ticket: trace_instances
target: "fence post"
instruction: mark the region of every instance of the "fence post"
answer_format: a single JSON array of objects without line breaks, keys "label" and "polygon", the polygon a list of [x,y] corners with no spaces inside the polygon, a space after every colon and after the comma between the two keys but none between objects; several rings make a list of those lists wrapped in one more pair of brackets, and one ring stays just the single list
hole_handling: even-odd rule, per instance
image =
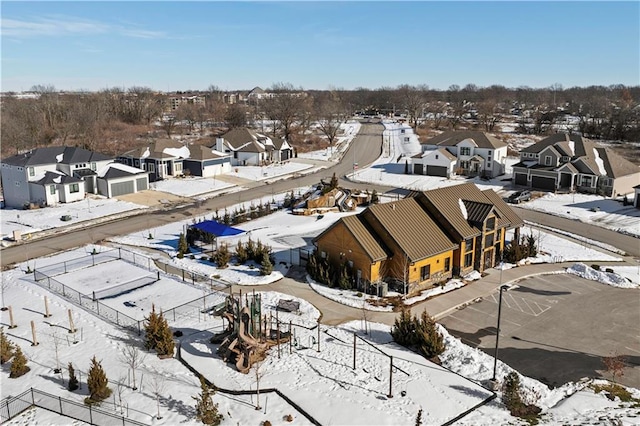
[{"label": "fence post", "polygon": [[63,414],[62,401],[60,396],[59,397],[60,414],[62,415]]},{"label": "fence post", "polygon": [[393,396],[392,392],[392,388],[393,368],[393,356],[390,356],[390,364],[389,383],[389,393],[387,396],[388,398],[392,398]]},{"label": "fence post", "polygon": [[98,317],[100,315],[99,308],[100,303],[98,302],[96,302],[96,308]]},{"label": "fence post", "polygon": [[90,420],[90,424],[93,424],[92,417],[92,410],[91,406],[92,408],[91,404],[89,404],[89,408]]},{"label": "fence post", "polygon": [[121,256],[121,248],[118,248],[118,259],[119,259],[123,258]]},{"label": "fence post", "polygon": [[182,273],[182,279],[184,283],[185,280],[185,273],[184,269],[181,269]]},{"label": "fence post", "polygon": [[137,321],[138,330],[138,334],[140,337],[141,333],[140,321]]},{"label": "fence post", "polygon": [[67,268],[66,261],[63,262],[64,268],[64,272],[66,275],[67,271]]},{"label": "fence post", "polygon": [[47,277],[48,288],[50,289],[51,287],[50,281],[50,277]]},{"label": "fence post", "polygon": [[320,352],[320,339],[321,335],[320,324],[320,320],[318,319],[317,327],[318,329],[318,342],[317,340],[318,346],[318,352]]},{"label": "fence post", "polygon": [[[7,411],[7,420],[11,419],[9,404],[8,401],[6,405]],[[33,399],[33,392],[32,394],[32,401]],[[31,391],[32,393],[32,389],[31,387]]]},{"label": "fence post", "polygon": [[354,331],[353,340],[353,368],[355,371],[356,367],[356,334]]},{"label": "fence post", "polygon": [[33,390],[33,388],[30,388],[31,392],[32,400],[32,404],[35,405],[35,400]]},{"label": "fence post", "polygon": [[147,258],[148,268],[150,272],[151,270],[151,258]]},{"label": "fence post", "polygon": [[95,266],[95,254],[92,253],[91,257],[92,259],[92,266]]}]

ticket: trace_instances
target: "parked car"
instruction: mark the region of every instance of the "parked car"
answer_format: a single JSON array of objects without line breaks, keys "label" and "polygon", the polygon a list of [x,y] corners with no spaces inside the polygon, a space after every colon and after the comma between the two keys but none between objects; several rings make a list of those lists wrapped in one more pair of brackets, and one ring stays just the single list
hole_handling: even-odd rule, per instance
[{"label": "parked car", "polygon": [[527,190],[522,190],[524,191],[519,191],[515,192],[512,194],[507,198],[507,202],[515,204],[518,204],[524,201],[529,201],[531,198],[531,192]]}]

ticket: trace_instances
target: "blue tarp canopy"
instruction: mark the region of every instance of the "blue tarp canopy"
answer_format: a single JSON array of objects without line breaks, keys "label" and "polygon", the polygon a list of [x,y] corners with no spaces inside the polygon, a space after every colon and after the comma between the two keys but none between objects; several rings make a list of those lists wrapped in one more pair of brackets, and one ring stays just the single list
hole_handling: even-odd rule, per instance
[{"label": "blue tarp canopy", "polygon": [[239,234],[245,232],[245,231],[235,228],[226,225],[213,220],[208,220],[190,226],[190,228],[195,228],[213,235],[217,237],[226,236],[230,236]]}]

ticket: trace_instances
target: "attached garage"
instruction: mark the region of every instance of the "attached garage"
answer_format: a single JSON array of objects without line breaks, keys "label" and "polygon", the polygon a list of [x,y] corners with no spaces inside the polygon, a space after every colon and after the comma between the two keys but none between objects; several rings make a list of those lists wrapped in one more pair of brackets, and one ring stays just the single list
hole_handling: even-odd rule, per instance
[{"label": "attached garage", "polygon": [[430,176],[434,176],[447,177],[447,167],[428,165],[427,166],[427,172],[426,174]]},{"label": "attached garage", "polygon": [[140,191],[148,189],[148,179],[147,177],[143,177],[141,178],[137,178],[136,181],[136,187],[137,191]]},{"label": "attached garage", "polygon": [[515,173],[515,178],[514,178],[516,186],[517,185],[527,186],[528,185],[527,178],[527,174],[519,173]]},{"label": "attached garage", "polygon": [[135,186],[133,181],[126,181],[124,182],[110,183],[110,189],[111,197],[133,193],[135,192]]},{"label": "attached garage", "polygon": [[414,167],[413,174],[423,175],[423,165],[421,164],[414,164]]},{"label": "attached garage", "polygon": [[533,188],[549,190],[554,191],[556,188],[556,179],[547,177],[536,176],[532,176],[531,185]]}]

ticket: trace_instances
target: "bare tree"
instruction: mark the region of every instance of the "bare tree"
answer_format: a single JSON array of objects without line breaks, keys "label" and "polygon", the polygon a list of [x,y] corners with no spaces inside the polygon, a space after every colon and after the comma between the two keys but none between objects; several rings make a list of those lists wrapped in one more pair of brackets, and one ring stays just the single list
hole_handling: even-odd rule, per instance
[{"label": "bare tree", "polygon": [[316,99],[315,108],[316,121],[317,121],[319,130],[327,137],[330,147],[334,147],[341,124],[346,118],[344,106],[337,94],[334,92],[327,97]]},{"label": "bare tree", "polygon": [[137,346],[127,345],[122,348],[120,356],[120,361],[126,365],[131,369],[132,373],[133,385],[132,389],[135,390],[137,389],[136,382],[136,374],[135,376],[136,369],[140,367],[144,362],[146,358],[146,353],[142,352]]},{"label": "bare tree", "polygon": [[61,372],[63,370],[60,368],[59,353],[59,347],[61,343],[61,339],[57,332],[57,330],[54,330],[54,331],[51,335],[55,353],[56,367],[54,371],[57,374]]},{"label": "bare tree", "polygon": [[247,117],[246,115],[247,111],[245,106],[238,104],[233,104],[228,107],[224,120],[229,128],[234,128],[245,127],[247,124]]},{"label": "bare tree", "polygon": [[118,398],[120,410],[121,414],[124,414],[124,409],[123,398],[125,387],[125,377],[121,375],[118,379],[116,387],[116,394]]},{"label": "bare tree", "polygon": [[273,94],[272,98],[267,99],[264,103],[265,112],[270,119],[278,122],[282,130],[285,139],[291,142],[291,137],[294,123],[299,119],[299,113],[303,110],[305,101],[306,94],[300,89],[296,89],[289,83],[277,83],[272,86],[270,90]]},{"label": "bare tree", "polygon": [[164,393],[166,388],[166,384],[165,380],[162,376],[158,374],[154,374],[152,378],[151,385],[152,391],[155,397],[157,406],[157,414],[156,419],[160,420],[162,417],[160,414],[160,403],[159,401],[160,395]]},{"label": "bare tree", "polygon": [[261,408],[259,400],[260,390],[260,381],[264,374],[265,373],[261,371],[261,366],[262,362],[254,362],[252,368],[254,372],[256,384],[256,405],[255,409],[259,411],[262,407]]},{"label": "bare tree", "polygon": [[622,377],[624,374],[624,368],[627,366],[626,359],[623,355],[615,354],[609,357],[603,357],[602,360],[608,372],[611,373],[613,383],[616,383],[616,377]]},{"label": "bare tree", "polygon": [[416,86],[402,85],[397,88],[402,104],[407,113],[407,117],[410,125],[415,129],[418,123],[418,119],[422,117],[426,103],[425,94],[428,89],[427,85]]},{"label": "bare tree", "polygon": [[161,122],[161,126],[166,133],[167,133],[167,137],[169,137],[170,138],[174,131],[176,127],[177,123],[177,119],[176,115],[172,114],[167,114],[165,115],[164,115]]}]

